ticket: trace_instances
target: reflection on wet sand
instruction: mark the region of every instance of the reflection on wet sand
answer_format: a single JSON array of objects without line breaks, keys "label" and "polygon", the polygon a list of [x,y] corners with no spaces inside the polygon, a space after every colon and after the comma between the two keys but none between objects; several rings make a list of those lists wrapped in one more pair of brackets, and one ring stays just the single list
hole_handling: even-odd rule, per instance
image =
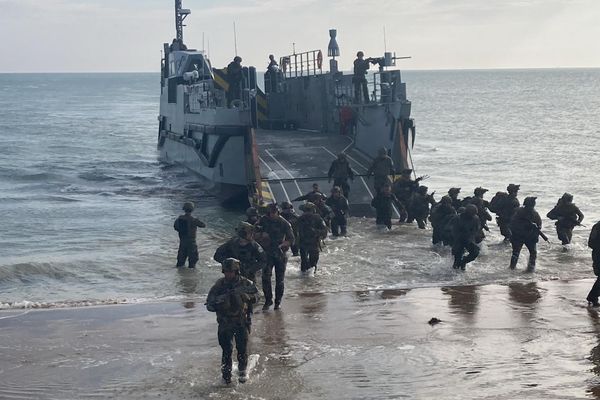
[{"label": "reflection on wet sand", "polygon": [[[590,351],[590,354],[588,358],[593,364],[591,371],[593,373],[598,377],[600,377],[600,317],[597,309],[588,308],[588,314],[590,319],[598,342]],[[589,393],[591,393],[596,399],[600,399],[600,381],[597,379],[590,382]]]},{"label": "reflection on wet sand", "polygon": [[456,313],[464,316],[469,320],[473,320],[479,305],[479,296],[478,292],[479,288],[478,286],[463,286],[461,287],[442,287],[441,289],[444,294],[450,296],[449,303],[450,311],[454,314]]},{"label": "reflection on wet sand", "polygon": [[536,303],[542,296],[536,282],[522,283],[516,282],[512,282],[508,284],[509,290],[509,297],[513,302],[522,304],[527,305],[531,305]]},{"label": "reflection on wet sand", "polygon": [[[179,291],[179,293],[187,295],[195,295],[197,291],[198,283],[198,276],[196,270],[187,268],[177,268],[179,280],[177,284]],[[185,308],[190,309],[195,307],[195,301],[188,300],[181,303]]]},{"label": "reflection on wet sand", "polygon": [[301,313],[304,316],[311,319],[321,319],[326,307],[327,300],[326,296],[322,293],[302,293],[298,295],[302,302]]}]

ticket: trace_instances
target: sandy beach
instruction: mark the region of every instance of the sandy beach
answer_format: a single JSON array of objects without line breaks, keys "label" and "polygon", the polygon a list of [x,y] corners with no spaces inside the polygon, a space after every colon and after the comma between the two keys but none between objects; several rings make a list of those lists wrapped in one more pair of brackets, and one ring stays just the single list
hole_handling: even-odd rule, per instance
[{"label": "sandy beach", "polygon": [[[201,298],[181,302],[61,309],[4,311],[0,313],[0,399],[73,399],[96,398],[135,399],[320,399],[456,398],[467,399],[561,399],[600,398],[600,317],[597,310],[588,308],[584,300],[592,280],[519,283],[493,285],[334,293],[330,294],[310,293],[286,297],[282,311],[256,312],[251,341],[251,377],[247,384],[222,385],[219,372],[220,350],[217,343],[215,315],[206,311]],[[434,316],[443,321],[432,326],[427,323]]]}]

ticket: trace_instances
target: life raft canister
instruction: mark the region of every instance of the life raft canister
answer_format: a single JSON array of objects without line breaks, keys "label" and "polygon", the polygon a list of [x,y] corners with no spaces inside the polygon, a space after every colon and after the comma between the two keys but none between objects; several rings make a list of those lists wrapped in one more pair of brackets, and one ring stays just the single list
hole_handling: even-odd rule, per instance
[{"label": "life raft canister", "polygon": [[320,71],[322,68],[322,64],[323,58],[321,50],[319,50],[319,52],[317,54],[317,66]]}]

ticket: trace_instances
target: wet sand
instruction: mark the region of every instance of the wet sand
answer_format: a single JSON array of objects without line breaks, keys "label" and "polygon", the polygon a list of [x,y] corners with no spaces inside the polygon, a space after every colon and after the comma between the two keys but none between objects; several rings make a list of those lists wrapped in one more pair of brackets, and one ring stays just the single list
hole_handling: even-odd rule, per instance
[{"label": "wet sand", "polygon": [[[0,311],[0,399],[74,399],[97,398],[140,399],[392,399],[400,398],[439,399],[563,399],[600,398],[600,312],[586,307],[585,297],[593,280],[518,283],[498,285],[308,294],[286,297],[281,311],[256,312],[251,342],[253,370],[248,384],[221,385],[219,369],[220,349],[217,344],[215,315],[206,311],[200,297],[186,302],[40,310]],[[427,323],[433,316],[444,321],[433,326]]]}]

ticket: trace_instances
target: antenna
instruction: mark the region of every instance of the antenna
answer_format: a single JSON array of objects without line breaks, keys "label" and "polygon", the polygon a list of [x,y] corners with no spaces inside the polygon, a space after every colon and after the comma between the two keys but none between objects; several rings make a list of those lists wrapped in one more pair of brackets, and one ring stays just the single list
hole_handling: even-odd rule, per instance
[{"label": "antenna", "polygon": [[385,24],[383,27],[383,31],[384,47],[384,53],[387,52],[386,37],[386,33]]},{"label": "antenna", "polygon": [[203,31],[202,36],[202,50],[203,54],[207,54],[205,52],[205,34]]},{"label": "antenna", "polygon": [[208,36],[207,41],[207,56],[209,60],[210,58],[210,39]]},{"label": "antenna", "polygon": [[237,39],[236,28],[235,21],[233,21],[233,25],[234,41],[234,47],[236,57],[238,55],[237,48]]},{"label": "antenna", "polygon": [[183,23],[184,19],[192,12],[188,9],[182,9],[182,0],[175,0],[175,11],[176,33],[176,39],[183,41],[183,28],[185,25]]}]

